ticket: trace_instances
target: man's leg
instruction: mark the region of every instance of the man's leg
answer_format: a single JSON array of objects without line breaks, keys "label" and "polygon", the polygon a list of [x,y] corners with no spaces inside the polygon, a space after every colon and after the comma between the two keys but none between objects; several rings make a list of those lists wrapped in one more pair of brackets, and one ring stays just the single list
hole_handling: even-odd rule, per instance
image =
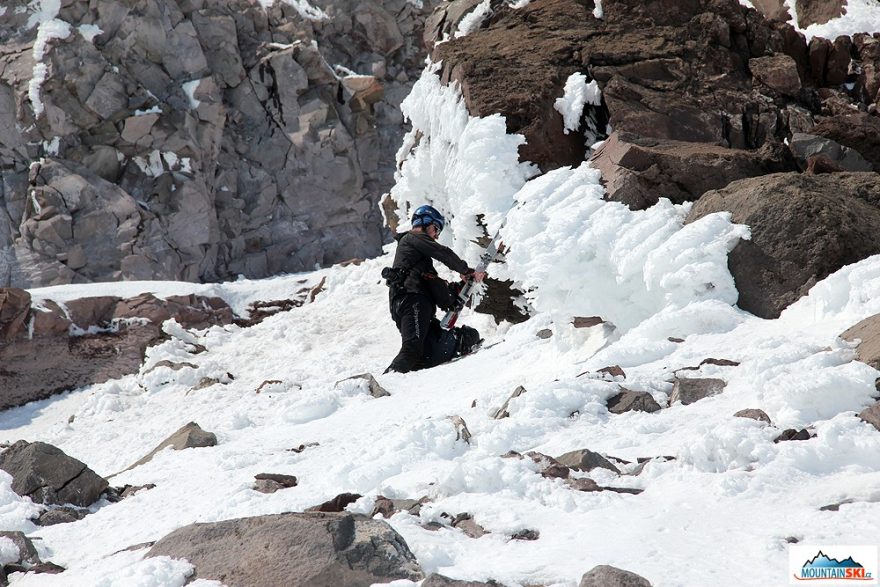
[{"label": "man's leg", "polygon": [[414,294],[410,294],[400,305],[400,319],[398,323],[402,341],[400,351],[390,365],[389,370],[404,373],[414,370],[421,359],[430,321],[433,316],[434,306],[426,296]]}]

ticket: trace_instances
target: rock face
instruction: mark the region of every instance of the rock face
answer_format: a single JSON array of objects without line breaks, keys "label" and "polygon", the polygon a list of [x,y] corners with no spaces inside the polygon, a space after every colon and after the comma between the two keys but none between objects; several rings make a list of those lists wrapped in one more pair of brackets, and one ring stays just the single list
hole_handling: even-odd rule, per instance
[{"label": "rock face", "polygon": [[30,296],[25,290],[0,287],[0,410],[47,398],[53,394],[94,383],[99,383],[134,372],[141,366],[146,348],[162,337],[161,323],[172,317],[186,328],[205,328],[212,325],[229,324],[233,318],[232,310],[221,299],[198,296],[172,296],[163,301],[148,293],[128,299],[109,297],[86,298],[67,302],[63,307],[51,301],[44,303],[40,308],[32,307]]},{"label": "rock face", "polygon": [[70,503],[82,507],[86,507],[94,503],[108,486],[108,482],[90,469],[83,463],[67,455],[57,447],[41,442],[30,443],[21,439],[0,454],[0,467],[13,477],[12,488],[18,495],[30,497],[34,502],[49,504],[63,504]]},{"label": "rock face", "polygon": [[586,72],[601,85],[604,101],[595,113],[598,120],[608,120],[614,129],[652,138],[716,144],[739,149],[753,149],[782,138],[801,117],[791,115],[790,107],[814,108],[813,98],[801,93],[801,73],[807,75],[809,64],[807,44],[788,24],[770,21],[732,1],[701,0],[685,3],[669,0],[647,5],[636,0],[603,1],[603,18],[593,17],[593,3],[570,0],[537,0],[518,10],[499,8],[480,31],[434,46],[434,59],[443,61],[443,80],[459,81],[469,110],[473,116],[499,112],[506,116],[509,130],[523,133],[527,140],[520,157],[537,163],[544,169],[579,163],[585,150],[582,136],[563,134],[561,116],[552,106],[570,73]]},{"label": "rock face", "polygon": [[777,318],[782,310],[805,294],[818,281],[840,268],[880,252],[880,241],[876,237],[876,228],[880,222],[880,173],[838,173],[830,175],[805,175],[788,173],[737,181],[723,189],[707,193],[693,207],[687,218],[691,222],[713,212],[730,210],[734,222],[751,226],[751,240],[741,242],[730,252],[728,264],[739,292],[738,306],[763,318]]},{"label": "rock face", "polygon": [[347,514],[309,513],[287,513],[202,524],[195,524],[178,529],[160,540],[149,551],[148,556],[167,556],[186,559],[196,567],[193,577],[217,580],[231,587],[251,587],[257,585],[286,585],[292,587],[333,587],[342,585],[357,587],[403,579],[418,581],[424,577],[414,557],[401,536],[383,521]]},{"label": "rock face", "polygon": [[27,26],[34,9],[24,0],[12,0],[0,17],[0,165],[4,168],[0,197],[0,285],[27,287],[75,282],[139,279],[217,280],[241,275],[260,277],[379,253],[383,238],[378,198],[393,182],[395,154],[404,132],[399,105],[423,67],[424,51],[418,39],[432,4],[393,0],[367,2],[318,0],[313,6],[278,3],[268,9],[248,0],[193,1],[147,0],[134,4],[120,0],[73,0],[63,2],[54,19],[71,25],[67,37],[37,36],[41,26]]}]

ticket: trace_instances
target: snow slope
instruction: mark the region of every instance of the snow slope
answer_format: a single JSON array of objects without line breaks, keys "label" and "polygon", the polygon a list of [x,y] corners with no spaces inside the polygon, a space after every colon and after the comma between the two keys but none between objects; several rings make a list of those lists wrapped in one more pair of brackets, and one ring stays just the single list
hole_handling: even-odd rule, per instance
[{"label": "snow slope", "polygon": [[[69,299],[90,295],[197,292],[223,296],[240,312],[251,300],[290,297],[306,281],[327,280],[315,301],[245,329],[234,326],[191,332],[166,322],[171,339],[151,349],[140,373],[0,413],[0,441],[37,440],[52,443],[106,476],[124,469],[189,420],[218,435],[218,447],[162,452],[150,462],[112,478],[112,485],[157,485],[117,504],[101,502],[80,522],[40,528],[27,520],[38,508],[11,492],[9,476],[0,472],[0,524],[35,536],[43,558],[69,568],[63,575],[11,576],[14,585],[182,586],[191,568],[186,562],[143,558],[145,551],[119,552],[128,546],[158,539],[183,524],[305,509],[345,491],[366,496],[349,509],[369,514],[375,496],[431,499],[418,518],[398,513],[388,521],[406,540],[425,571],[463,578],[572,587],[595,564],[612,564],[640,574],[657,586],[780,585],[788,582],[787,538],[806,544],[876,544],[880,533],[880,433],[854,416],[873,401],[878,371],[854,360],[854,350],[836,336],[862,318],[880,312],[880,257],[869,258],[829,276],[776,320],[761,320],[735,308],[736,291],[726,267],[726,252],[749,231],[720,213],[684,227],[687,208],[664,201],[641,213],[602,200],[597,172],[584,165],[534,178],[535,170],[515,160],[520,137],[505,135],[503,119],[468,117],[454,88],[442,88],[429,68],[405,106],[417,130],[401,150],[403,164],[393,196],[404,209],[429,200],[452,218],[442,238],[473,261],[479,249],[469,241],[480,233],[477,215],[494,232],[512,207],[502,232],[508,245],[507,264],[489,271],[524,286],[533,317],[522,325],[496,324],[487,316],[468,314],[462,319],[487,337],[479,354],[425,372],[381,375],[399,345],[379,273],[392,255],[304,275],[206,286],[170,283],[98,284],[31,291],[39,299]],[[584,447],[632,462],[618,475],[599,468],[588,475],[601,485],[642,489],[642,494],[576,492],[554,479],[542,478],[532,461],[501,457],[507,452],[535,450],[553,456]],[[665,406],[674,372],[711,358],[738,361],[738,366],[705,365],[682,375],[724,378],[728,385],[721,395],[652,413],[609,414],[604,404],[620,387],[646,391]],[[431,532],[420,525],[444,517],[467,511],[490,533],[476,540],[451,527]],[[293,473],[301,483],[268,496],[251,490],[255,473]],[[341,380],[366,371],[374,374],[392,396],[374,400],[359,382]],[[815,439],[774,444],[783,428],[813,427]],[[572,317],[599,315],[615,325],[575,330]],[[775,427],[732,415],[743,408],[764,408]],[[494,420],[492,415],[519,384],[528,390],[509,404],[509,418]],[[452,416],[462,416],[473,436],[469,444],[457,438]],[[603,380],[597,369],[621,365],[627,378]],[[526,528],[541,532],[536,541],[510,540],[509,535]],[[637,457],[676,457],[649,462],[639,476],[631,475]],[[197,368],[151,368],[162,360],[193,363]],[[206,376],[228,382],[192,390]],[[851,499],[835,513],[819,507]],[[554,332],[548,340],[535,336],[543,328]],[[317,442],[299,454],[287,449]],[[208,349],[196,355],[194,342]]]}]

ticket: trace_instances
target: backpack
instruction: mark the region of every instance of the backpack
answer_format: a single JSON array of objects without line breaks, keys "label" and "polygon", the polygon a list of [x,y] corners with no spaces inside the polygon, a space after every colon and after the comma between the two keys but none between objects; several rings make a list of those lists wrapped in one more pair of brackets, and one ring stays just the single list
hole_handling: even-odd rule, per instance
[{"label": "backpack", "polygon": [[435,319],[431,321],[425,343],[424,352],[422,359],[423,368],[433,367],[472,353],[478,349],[483,340],[476,329],[468,326],[458,326],[446,331],[441,327],[439,321]]}]

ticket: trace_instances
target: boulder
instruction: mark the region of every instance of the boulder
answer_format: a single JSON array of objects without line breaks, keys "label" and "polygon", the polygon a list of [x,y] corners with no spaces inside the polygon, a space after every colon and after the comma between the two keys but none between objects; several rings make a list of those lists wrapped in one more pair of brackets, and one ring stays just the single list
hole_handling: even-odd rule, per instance
[{"label": "boulder", "polygon": [[187,560],[195,567],[191,579],[199,578],[220,581],[230,587],[251,587],[257,585],[285,585],[291,587],[327,587],[343,585],[350,587],[365,587],[398,579],[417,581],[424,577],[414,557],[402,537],[383,521],[350,514],[312,513],[286,513],[185,526],[160,539],[150,550],[147,556],[166,556]]},{"label": "boulder", "polygon": [[347,506],[355,502],[362,497],[360,494],[351,493],[342,493],[329,500],[318,505],[307,508],[306,511],[315,512],[319,512],[336,513],[343,512]]},{"label": "boulder", "polygon": [[616,414],[621,414],[630,411],[639,411],[652,413],[661,409],[661,407],[653,398],[650,393],[630,390],[620,387],[621,391],[607,400],[606,404],[609,412]]},{"label": "boulder", "polygon": [[608,565],[600,565],[593,568],[582,577],[579,587],[651,587],[651,583],[646,579],[634,573]]},{"label": "boulder", "polygon": [[254,490],[265,494],[273,493],[281,489],[294,487],[299,483],[295,476],[283,474],[261,473],[255,476]]},{"label": "boulder", "polygon": [[816,283],[842,267],[880,252],[880,241],[876,237],[876,226],[880,225],[880,173],[840,173],[829,175],[804,175],[788,173],[740,180],[723,189],[709,192],[694,204],[685,222],[692,222],[710,213],[726,210],[731,212],[732,221],[748,225],[751,231],[751,240],[739,242],[729,255],[728,265],[739,292],[738,306],[763,318],[777,318],[782,310],[805,294]]},{"label": "boulder", "polygon": [[0,344],[11,339],[21,332],[30,313],[31,298],[29,293],[25,290],[13,288],[0,288]]},{"label": "boulder", "polygon": [[634,210],[645,209],[655,204],[662,197],[677,203],[696,200],[709,190],[723,188],[734,180],[796,169],[795,164],[790,154],[778,144],[769,143],[762,149],[755,151],[727,148],[709,144],[640,137],[631,133],[615,131],[591,157],[592,164],[600,170],[609,200],[622,202]]},{"label": "boulder", "polygon": [[581,471],[590,471],[595,468],[600,467],[610,470],[616,473],[620,473],[619,469],[607,459],[598,453],[585,449],[580,449],[563,454],[555,459],[559,463],[571,469]]},{"label": "boulder", "polygon": [[795,429],[786,429],[781,434],[774,438],[773,442],[776,443],[787,441],[800,441],[809,440],[812,436],[807,429],[803,429],[799,430]]},{"label": "boulder", "polygon": [[18,559],[12,564],[31,566],[42,563],[39,555],[33,543],[23,532],[17,531],[0,531],[0,538],[5,538],[12,541],[18,550],[19,554]]},{"label": "boulder", "polygon": [[860,340],[857,349],[857,359],[876,369],[880,369],[880,314],[876,314],[861,321],[849,328],[839,336],[845,340],[850,341]]},{"label": "boulder", "polygon": [[740,417],[752,419],[758,421],[763,422],[769,425],[771,424],[771,420],[769,416],[763,410],[759,409],[742,409],[744,410],[737,411],[734,415],[734,417]]},{"label": "boulder", "polygon": [[880,432],[880,402],[878,402],[873,405],[861,411],[858,416],[861,420],[874,426]]},{"label": "boulder", "polygon": [[873,171],[873,165],[862,157],[856,150],[841,145],[835,141],[814,134],[804,133],[794,133],[789,144],[792,153],[797,160],[801,168],[806,168],[810,157],[823,156],[831,160],[839,167],[838,171]]},{"label": "boulder", "polygon": [[679,401],[685,406],[705,398],[722,393],[726,385],[725,380],[714,378],[676,378],[674,382],[672,391],[670,396],[669,403],[671,405]]},{"label": "boulder", "polygon": [[45,443],[20,440],[0,454],[0,468],[13,476],[12,488],[18,495],[30,497],[34,502],[49,504],[71,504],[83,507],[89,506],[99,499],[102,493],[108,486],[108,482],[78,460],[67,455],[56,447]]}]

